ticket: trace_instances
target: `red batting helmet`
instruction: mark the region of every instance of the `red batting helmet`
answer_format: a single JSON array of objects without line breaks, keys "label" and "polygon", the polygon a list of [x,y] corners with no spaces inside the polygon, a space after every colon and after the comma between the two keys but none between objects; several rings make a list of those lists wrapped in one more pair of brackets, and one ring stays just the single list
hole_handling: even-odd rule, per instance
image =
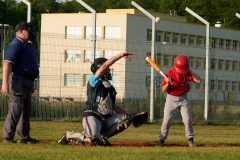
[{"label": "red batting helmet", "polygon": [[182,74],[187,74],[189,71],[189,59],[184,55],[181,55],[177,56],[174,63],[174,67],[177,73]]}]

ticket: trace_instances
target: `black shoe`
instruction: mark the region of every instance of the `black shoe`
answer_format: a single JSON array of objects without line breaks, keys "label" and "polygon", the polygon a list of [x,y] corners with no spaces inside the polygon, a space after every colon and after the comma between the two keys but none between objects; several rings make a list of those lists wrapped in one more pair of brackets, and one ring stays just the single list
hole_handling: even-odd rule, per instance
[{"label": "black shoe", "polygon": [[58,144],[60,144],[64,145],[69,143],[69,141],[67,139],[66,133],[70,132],[68,131],[65,133],[64,134],[60,140],[59,139]]},{"label": "black shoe", "polygon": [[159,143],[154,147],[164,147],[164,141],[159,141]]},{"label": "black shoe", "polygon": [[101,143],[102,146],[112,146],[112,145],[107,139],[103,138],[100,140],[102,140]]},{"label": "black shoe", "polygon": [[17,142],[13,140],[8,138],[4,138],[3,140],[2,138],[2,143],[15,143]]},{"label": "black shoe", "polygon": [[31,138],[29,138],[25,140],[18,140],[17,143],[23,143],[34,144],[39,143],[39,141],[35,139]]}]

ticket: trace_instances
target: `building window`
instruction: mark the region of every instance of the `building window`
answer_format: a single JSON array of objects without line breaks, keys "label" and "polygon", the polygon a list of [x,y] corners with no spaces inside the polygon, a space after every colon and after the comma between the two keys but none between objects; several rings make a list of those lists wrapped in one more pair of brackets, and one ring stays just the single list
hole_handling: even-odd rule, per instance
[{"label": "building window", "polygon": [[[38,79],[37,77],[34,81],[35,90],[36,92],[38,88],[38,84],[41,84],[39,83],[38,83]],[[0,80],[0,84],[2,84],[2,80]],[[40,81],[40,78],[39,79]]]},{"label": "building window", "polygon": [[212,48],[215,49],[216,47],[216,38],[212,38]]},{"label": "building window", "polygon": [[190,61],[190,68],[194,68],[195,63],[194,62],[194,57],[189,57]]},{"label": "building window", "polygon": [[164,55],[164,66],[169,66],[170,62],[169,64],[170,58],[170,56],[168,55]]},{"label": "building window", "polygon": [[187,35],[186,34],[182,34],[181,37],[182,46],[183,45],[187,45]]},{"label": "building window", "polygon": [[162,77],[159,76],[155,77],[155,79],[156,89],[160,89],[161,85],[161,78]]},{"label": "building window", "polygon": [[196,88],[197,90],[201,90],[201,86],[200,83],[196,83]]},{"label": "building window", "polygon": [[230,82],[229,81],[225,81],[225,91],[230,91]]},{"label": "building window", "polygon": [[174,66],[175,58],[176,60],[177,55],[173,55],[172,58],[172,66]]},{"label": "building window", "polygon": [[170,32],[166,32],[166,40],[167,44],[170,44],[171,42],[171,33]]},{"label": "building window", "polygon": [[190,41],[189,45],[191,46],[194,46],[195,42],[195,36],[194,35],[190,35],[189,43]]},{"label": "building window", "polygon": [[233,44],[233,51],[236,51],[236,41],[234,39]]},{"label": "building window", "polygon": [[205,90],[205,79],[202,79],[202,83],[201,83],[203,87],[203,90]]},{"label": "building window", "polygon": [[[84,61],[87,62],[93,62],[93,59],[92,50],[85,50],[85,57]],[[95,51],[95,59],[100,57],[100,51]]]},{"label": "building window", "polygon": [[[93,38],[92,31],[92,27],[86,27],[86,39],[92,39]],[[101,27],[96,27],[96,39],[101,39]]]},{"label": "building window", "polygon": [[150,88],[150,83],[151,77],[150,76],[146,76],[146,88]]},{"label": "building window", "polygon": [[233,61],[233,71],[237,71],[237,61]]},{"label": "building window", "polygon": [[[113,51],[105,50],[104,54],[104,58],[109,59],[121,53],[119,52],[121,51]],[[120,63],[120,58],[119,60],[114,63]]]},{"label": "building window", "polygon": [[223,39],[219,39],[219,49],[223,49]]},{"label": "building window", "polygon": [[161,54],[158,53],[157,55],[157,59],[156,64],[160,66],[161,66]]},{"label": "building window", "polygon": [[152,39],[152,30],[151,29],[147,29],[147,41],[151,41]]},{"label": "building window", "polygon": [[215,80],[211,80],[211,91],[215,91],[215,87],[216,83],[215,85]]},{"label": "building window", "polygon": [[235,92],[237,91],[237,83],[238,82],[234,81],[232,83],[232,91]]},{"label": "building window", "polygon": [[218,82],[218,91],[222,91],[223,89],[223,82],[224,81],[220,80]]},{"label": "building window", "polygon": [[[150,57],[151,59],[151,53],[147,52],[149,53],[146,53],[146,57]],[[144,59],[146,63],[146,64],[150,64],[149,63]]]},{"label": "building window", "polygon": [[194,89],[193,85],[194,87],[194,83],[192,82],[190,82],[189,86],[190,84],[190,90],[193,90]]},{"label": "building window", "polygon": [[66,62],[81,62],[81,50],[66,50]]},{"label": "building window", "polygon": [[204,61],[203,66],[205,70],[206,68],[206,58],[204,58]]},{"label": "building window", "polygon": [[82,37],[82,27],[71,27],[67,26],[66,29],[66,38],[69,39],[81,39]]},{"label": "building window", "polygon": [[121,37],[121,27],[105,27],[105,39],[120,39]]},{"label": "building window", "polygon": [[162,31],[158,31],[157,29],[156,34],[156,42],[162,42]]},{"label": "building window", "polygon": [[174,44],[178,44],[179,40],[179,34],[178,33],[174,33],[174,37],[173,42]]},{"label": "building window", "polygon": [[229,50],[229,40],[226,40],[226,50]]},{"label": "building window", "polygon": [[200,69],[202,68],[202,58],[197,58],[197,68]]},{"label": "building window", "polygon": [[109,82],[113,85],[112,86],[116,87],[120,87],[120,76],[119,75],[115,75],[115,73],[112,77],[112,80]]},{"label": "building window", "polygon": [[84,86],[87,86],[87,84],[91,76],[91,74],[84,74]]},{"label": "building window", "polygon": [[216,69],[216,59],[211,59],[211,69],[214,70]]},{"label": "building window", "polygon": [[219,60],[219,70],[223,70],[224,60]]},{"label": "building window", "polygon": [[65,86],[80,86],[81,80],[81,75],[79,74],[65,74]]},{"label": "building window", "polygon": [[226,60],[226,70],[229,71],[230,71],[230,64],[231,64],[230,60]]},{"label": "building window", "polygon": [[198,47],[202,47],[203,43],[202,40],[202,36],[198,36]]}]

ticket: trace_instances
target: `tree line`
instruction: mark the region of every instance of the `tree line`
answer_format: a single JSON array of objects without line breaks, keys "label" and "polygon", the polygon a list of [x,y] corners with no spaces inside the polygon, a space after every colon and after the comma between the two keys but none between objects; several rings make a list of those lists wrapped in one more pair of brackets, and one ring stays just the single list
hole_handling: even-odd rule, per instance
[{"label": "tree line", "polygon": [[[133,0],[148,11],[170,14],[170,10],[174,11],[178,15],[187,17],[187,21],[190,23],[194,23],[203,24],[200,21],[185,11],[185,8],[188,7],[208,21],[209,21],[212,27],[217,21],[221,21],[224,25],[227,28],[240,30],[240,22],[239,18],[235,16],[236,12],[240,12],[240,0]],[[41,13],[71,13],[86,12],[86,13],[90,12],[75,0],[63,2],[56,0],[28,0],[32,5],[32,17],[31,21],[35,24],[38,31],[42,30],[41,29]],[[14,29],[16,24],[21,21],[27,21],[27,6],[22,2],[19,3],[15,0],[0,0],[0,24],[10,24],[10,29]],[[132,0],[82,0],[86,3],[94,9],[95,9],[97,13],[105,13],[107,9],[130,9],[135,7],[131,3]]]}]

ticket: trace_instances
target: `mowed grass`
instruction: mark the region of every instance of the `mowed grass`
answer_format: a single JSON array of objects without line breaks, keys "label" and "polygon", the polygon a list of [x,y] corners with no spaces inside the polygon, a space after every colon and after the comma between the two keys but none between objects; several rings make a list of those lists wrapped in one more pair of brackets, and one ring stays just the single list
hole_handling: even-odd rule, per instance
[{"label": "mowed grass", "polygon": [[[40,144],[6,144],[0,143],[0,159],[101,159],[107,160],[116,159],[142,159],[140,160],[149,159],[223,159],[240,159],[240,131],[239,126],[194,126],[195,142],[198,145],[226,145],[229,147],[197,147],[193,148],[185,147],[166,147],[162,148],[148,147],[87,147],[83,146],[57,145],[56,143],[61,137],[66,131],[83,132],[83,129],[81,123],[75,123],[56,121],[31,121],[31,137],[43,141],[50,141],[55,143],[48,143],[44,145]],[[131,127],[118,135],[108,140],[111,142],[146,142],[157,143],[161,126],[158,124],[147,124],[137,128]],[[188,143],[185,133],[184,125],[172,125],[170,129],[168,138],[165,143]],[[0,121],[0,128],[2,128],[4,121]],[[2,136],[2,129],[0,131]],[[17,135],[15,139],[17,141]]]}]

